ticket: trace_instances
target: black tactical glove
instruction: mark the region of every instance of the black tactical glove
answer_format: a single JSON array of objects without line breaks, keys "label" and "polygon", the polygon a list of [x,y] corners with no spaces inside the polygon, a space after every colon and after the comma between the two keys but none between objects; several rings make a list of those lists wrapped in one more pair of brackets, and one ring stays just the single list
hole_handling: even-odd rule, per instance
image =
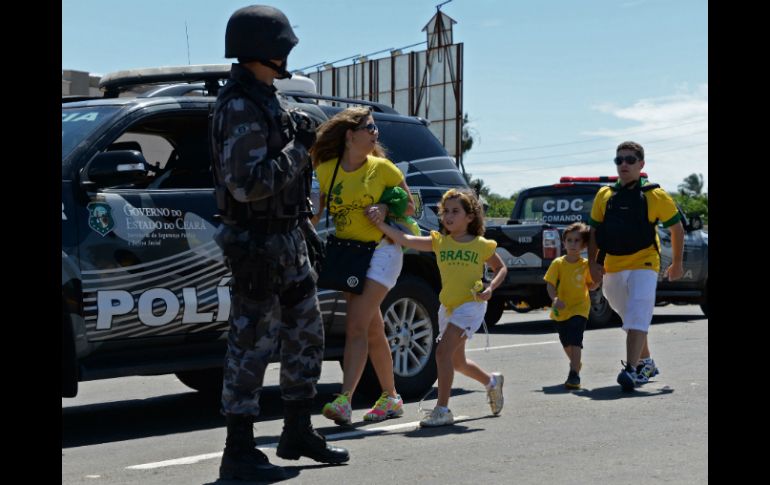
[{"label": "black tactical glove", "polygon": [[289,111],[295,126],[295,141],[303,145],[308,149],[315,143],[316,137],[316,122],[305,113],[299,110],[293,110]]}]

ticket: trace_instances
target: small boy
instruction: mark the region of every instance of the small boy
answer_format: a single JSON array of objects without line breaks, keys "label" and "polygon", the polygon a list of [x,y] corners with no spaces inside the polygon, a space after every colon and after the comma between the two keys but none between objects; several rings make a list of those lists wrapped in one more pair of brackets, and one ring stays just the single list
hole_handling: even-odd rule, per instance
[{"label": "small boy", "polygon": [[564,384],[567,388],[580,389],[580,373],[584,333],[590,309],[590,301],[589,290],[597,288],[600,284],[592,282],[587,259],[579,254],[588,247],[590,228],[581,222],[576,222],[567,227],[563,232],[562,237],[566,255],[555,259],[551,264],[544,278],[547,283],[547,290],[552,302],[551,318],[555,321],[555,327],[565,352],[570,361],[570,369],[567,380]]}]

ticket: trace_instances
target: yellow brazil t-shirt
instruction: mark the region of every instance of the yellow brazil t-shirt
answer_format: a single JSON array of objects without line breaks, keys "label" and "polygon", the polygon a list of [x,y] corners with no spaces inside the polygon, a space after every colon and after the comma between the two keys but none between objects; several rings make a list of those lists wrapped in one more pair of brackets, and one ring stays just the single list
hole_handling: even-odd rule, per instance
[{"label": "yellow brazil t-shirt", "polygon": [[[387,159],[369,155],[363,165],[353,172],[346,172],[340,167],[334,180],[334,186],[331,190],[330,213],[336,227],[336,235],[341,238],[367,242],[379,241],[383,237],[383,233],[368,219],[364,212],[365,208],[378,202],[384,190],[389,187],[397,186],[404,180],[404,176],[397,166]],[[330,193],[329,187],[337,162],[336,158],[320,164],[316,169],[316,173],[325,201],[326,195]]]},{"label": "yellow brazil t-shirt", "polygon": [[[605,270],[610,273],[628,270],[649,269],[656,272],[660,272],[660,256],[654,244],[633,254],[627,255],[613,255],[607,254],[604,263]],[[648,213],[648,219],[651,223],[657,221],[662,221],[663,227],[668,227],[678,222],[681,217],[673,200],[662,188],[656,188],[643,193],[647,199]],[[604,219],[607,203],[612,194],[612,187],[604,186],[598,192],[593,203],[590,217],[588,222],[591,227],[598,227]],[[660,247],[660,241],[656,230],[655,238],[657,247]],[[642,186],[647,183],[647,179],[641,179]]]},{"label": "yellow brazil t-shirt", "polygon": [[556,321],[563,321],[577,315],[587,318],[590,310],[590,299],[588,285],[592,283],[587,259],[579,258],[577,262],[571,263],[566,260],[566,255],[553,260],[544,277],[545,281],[555,286],[557,290],[557,297],[566,304],[566,308],[559,310],[552,308],[551,313],[551,318]]},{"label": "yellow brazil t-shirt", "polygon": [[456,241],[449,235],[445,235],[435,231],[431,231],[432,247],[435,254],[441,277],[442,287],[439,297],[440,302],[445,306],[450,313],[456,308],[466,302],[474,301],[472,290],[476,281],[482,278],[485,262],[494,254],[497,245],[496,241],[486,239],[478,235],[472,240],[464,243]]}]

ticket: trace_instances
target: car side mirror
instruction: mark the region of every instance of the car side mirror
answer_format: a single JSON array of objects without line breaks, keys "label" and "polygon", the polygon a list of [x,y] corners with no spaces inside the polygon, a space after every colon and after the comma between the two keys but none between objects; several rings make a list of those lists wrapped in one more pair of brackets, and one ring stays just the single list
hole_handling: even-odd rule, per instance
[{"label": "car side mirror", "polygon": [[703,225],[702,220],[698,214],[693,214],[688,217],[688,221],[685,229],[689,231],[702,229]]},{"label": "car side mirror", "polygon": [[83,169],[84,177],[80,184],[86,187],[92,186],[105,187],[138,183],[146,181],[148,174],[148,165],[142,153],[135,150],[119,150],[99,153],[93,157]]}]

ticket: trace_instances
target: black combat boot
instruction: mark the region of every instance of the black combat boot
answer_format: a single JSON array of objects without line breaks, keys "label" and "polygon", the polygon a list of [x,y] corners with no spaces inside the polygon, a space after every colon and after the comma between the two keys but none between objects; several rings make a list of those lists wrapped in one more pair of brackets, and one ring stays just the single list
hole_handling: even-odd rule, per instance
[{"label": "black combat boot", "polygon": [[288,477],[283,468],[270,463],[266,455],[255,447],[253,431],[253,416],[226,414],[227,434],[225,447],[220,467],[220,479],[232,480],[234,479],[260,481],[282,480]]},{"label": "black combat boot", "polygon": [[349,454],[346,449],[327,445],[324,437],[314,430],[310,418],[313,399],[305,399],[303,400],[284,400],[284,425],[277,449],[277,455],[282,458],[296,461],[301,456],[305,456],[319,462],[337,464],[349,461]]}]

